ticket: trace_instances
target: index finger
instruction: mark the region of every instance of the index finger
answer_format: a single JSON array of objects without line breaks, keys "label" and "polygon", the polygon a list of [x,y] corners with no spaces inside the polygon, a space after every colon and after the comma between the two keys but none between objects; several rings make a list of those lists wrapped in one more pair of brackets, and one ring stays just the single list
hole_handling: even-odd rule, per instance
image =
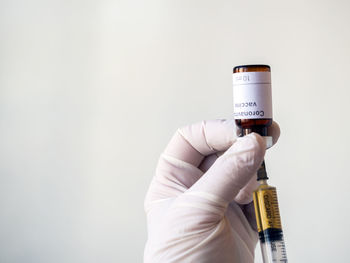
[{"label": "index finger", "polygon": [[216,152],[227,150],[235,141],[237,137],[236,133],[234,120],[211,120],[209,121],[204,121],[197,123],[178,129],[172,138],[165,150],[165,154],[193,165],[193,166],[198,167],[205,157]]}]

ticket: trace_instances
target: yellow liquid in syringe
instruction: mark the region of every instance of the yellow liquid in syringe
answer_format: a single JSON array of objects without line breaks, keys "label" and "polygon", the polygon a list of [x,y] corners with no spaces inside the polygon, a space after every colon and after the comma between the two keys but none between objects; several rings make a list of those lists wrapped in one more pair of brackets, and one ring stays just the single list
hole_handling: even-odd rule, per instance
[{"label": "yellow liquid in syringe", "polygon": [[253,195],[254,199],[254,204],[257,222],[258,231],[262,254],[264,263],[276,262],[287,263],[287,258],[280,217],[276,188],[268,185],[266,180],[260,180],[260,185]]}]

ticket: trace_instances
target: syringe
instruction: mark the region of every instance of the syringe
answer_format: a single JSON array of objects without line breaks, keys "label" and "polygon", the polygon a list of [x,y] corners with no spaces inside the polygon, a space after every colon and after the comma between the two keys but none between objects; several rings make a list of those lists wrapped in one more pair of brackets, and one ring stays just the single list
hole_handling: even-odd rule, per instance
[{"label": "syringe", "polygon": [[254,203],[258,230],[262,256],[264,263],[274,263],[281,262],[285,263],[288,262],[287,258],[280,217],[276,188],[267,184],[267,179],[268,179],[265,166],[265,162],[263,162],[257,173],[257,179],[260,183],[259,187],[254,193]]},{"label": "syringe", "polygon": [[[248,134],[254,132],[263,136],[266,141],[267,148],[272,147],[272,137],[268,135],[268,129],[273,124],[272,115],[271,67],[267,65],[256,64],[252,65],[244,65],[233,67],[233,84],[234,114],[235,122],[240,131],[240,137]],[[261,247],[264,263],[277,262],[287,262],[287,259],[280,218],[277,197],[276,188],[268,185],[267,180],[268,178],[266,174],[265,163],[263,163],[258,171],[258,180],[261,184],[254,193],[254,204]]]}]

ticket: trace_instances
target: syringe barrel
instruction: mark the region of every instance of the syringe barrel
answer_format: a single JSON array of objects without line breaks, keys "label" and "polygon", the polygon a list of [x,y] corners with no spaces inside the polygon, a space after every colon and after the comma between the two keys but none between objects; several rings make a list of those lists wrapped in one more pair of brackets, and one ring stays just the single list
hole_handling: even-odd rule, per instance
[{"label": "syringe barrel", "polygon": [[264,263],[281,262],[286,263],[287,261],[286,251],[284,242],[278,203],[276,188],[271,186],[267,185],[266,180],[263,180],[262,183],[256,191],[255,191],[253,196],[257,222],[257,225]]},{"label": "syringe barrel", "polygon": [[286,263],[288,262],[286,253],[285,244],[282,237],[281,241],[272,241],[262,242],[260,241],[261,250],[263,261],[265,263]]}]

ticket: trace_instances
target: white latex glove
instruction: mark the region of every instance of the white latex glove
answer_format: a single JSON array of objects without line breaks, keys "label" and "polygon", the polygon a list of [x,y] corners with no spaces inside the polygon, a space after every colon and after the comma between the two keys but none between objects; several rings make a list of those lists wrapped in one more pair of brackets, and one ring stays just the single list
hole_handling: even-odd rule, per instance
[{"label": "white latex glove", "polygon": [[[252,199],[252,193],[257,187],[256,172],[263,160],[265,152],[265,142],[262,137],[254,133],[237,139],[234,121],[218,120],[214,121],[204,121],[178,130],[161,156],[154,176],[145,199],[145,208],[148,224],[148,238],[144,253],[144,263],[190,262],[201,263],[254,262],[254,251],[258,240]],[[279,126],[275,123],[269,128],[269,132],[273,137],[275,143],[279,136]],[[223,152],[225,153],[218,157]]]}]

